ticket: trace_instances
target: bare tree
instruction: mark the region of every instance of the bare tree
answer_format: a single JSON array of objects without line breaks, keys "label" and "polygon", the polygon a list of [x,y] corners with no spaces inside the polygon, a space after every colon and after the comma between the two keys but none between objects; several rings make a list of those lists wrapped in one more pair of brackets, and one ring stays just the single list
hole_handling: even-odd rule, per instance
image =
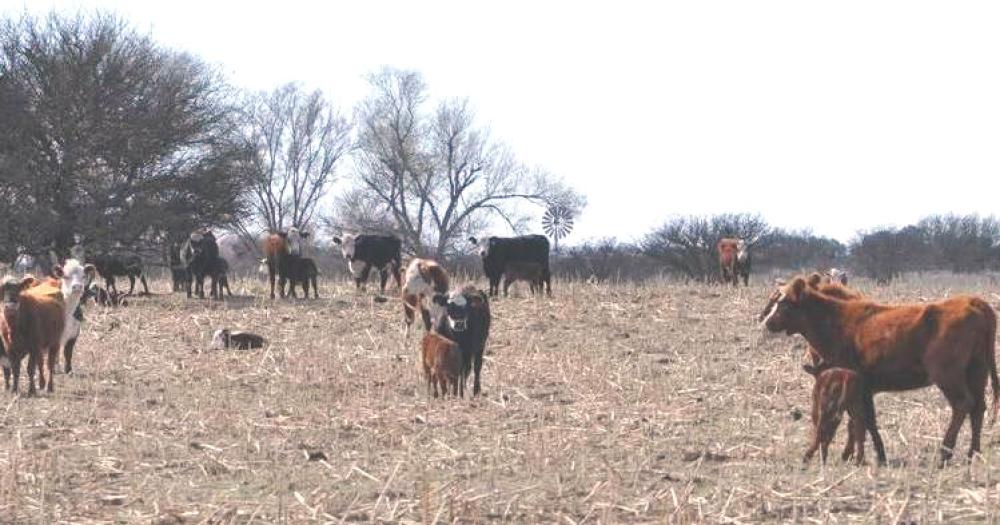
[{"label": "bare tree", "polygon": [[279,230],[287,226],[306,227],[312,223],[317,206],[335,176],[337,165],[350,147],[351,124],[330,105],[319,90],[306,94],[297,84],[287,84],[269,93],[261,93],[251,97],[246,114],[245,137],[249,159],[247,165],[253,185],[252,205],[255,212],[255,218],[271,231]]},{"label": "bare tree", "polygon": [[766,237],[770,229],[761,216],[752,214],[723,214],[710,217],[691,216],[674,218],[647,235],[642,243],[642,250],[646,255],[663,261],[669,270],[683,274],[687,278],[703,281],[714,281],[719,277],[717,243],[722,237],[735,237],[746,240],[753,245],[760,243],[766,244]]},{"label": "bare tree", "polygon": [[242,213],[239,176],[234,167],[239,155],[227,102],[231,92],[217,71],[190,55],[165,49],[113,16],[99,13],[92,16],[65,17],[54,14],[42,19],[28,17],[0,20],[0,113],[4,128],[0,142],[0,206],[16,207],[4,229],[5,241],[39,254],[51,247],[64,254],[72,244],[75,232],[102,248],[117,242],[135,246],[168,230],[183,230],[196,225],[221,223]]},{"label": "bare tree", "polygon": [[481,232],[499,219],[515,231],[523,229],[527,218],[521,207],[524,203],[546,204],[555,203],[577,210],[584,205],[583,198],[555,178],[541,170],[529,168],[517,160],[509,147],[491,137],[488,130],[476,126],[473,112],[466,100],[445,99],[431,112],[425,112],[426,86],[419,73],[386,68],[368,78],[373,92],[358,108],[359,129],[358,150],[355,156],[355,186],[350,200],[339,200],[335,222],[350,228],[385,225],[388,217],[393,231],[402,236],[416,254],[445,256],[454,250],[456,241]]}]

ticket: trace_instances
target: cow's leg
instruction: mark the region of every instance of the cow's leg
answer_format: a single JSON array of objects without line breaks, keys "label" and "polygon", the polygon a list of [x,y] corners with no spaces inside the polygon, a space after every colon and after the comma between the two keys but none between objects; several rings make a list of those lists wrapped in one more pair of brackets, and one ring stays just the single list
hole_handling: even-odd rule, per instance
[{"label": "cow's leg", "polygon": [[417,303],[419,300],[418,296],[412,295],[403,295],[403,308],[405,328],[404,336],[407,340],[409,337],[411,326],[415,319],[415,315],[414,311],[417,307]]},{"label": "cow's leg", "polygon": [[490,291],[489,293],[490,297],[496,297],[499,292],[500,276],[489,276],[490,286]]},{"label": "cow's leg", "polygon": [[503,279],[503,293],[504,297],[508,297],[509,295],[508,291],[511,283],[511,278],[507,275],[505,275]]},{"label": "cow's leg", "polygon": [[421,313],[423,321],[425,328],[425,332],[429,332],[432,327],[432,321],[431,316],[429,310],[421,306]]},{"label": "cow's leg", "polygon": [[393,277],[397,285],[397,289],[402,290],[402,268],[400,260],[396,260],[393,264]]},{"label": "cow's leg", "polygon": [[278,282],[279,294],[281,298],[285,298],[287,294],[286,289],[287,277],[283,274],[279,273],[278,278]]},{"label": "cow's leg", "polygon": [[967,415],[971,412],[975,405],[973,397],[962,377],[958,382],[938,385],[951,405],[952,416],[942,442],[939,466],[943,467],[945,463],[951,459],[959,432]]},{"label": "cow's leg", "polygon": [[105,279],[105,283],[106,285],[105,287],[110,293],[112,290],[117,291],[116,287],[116,283],[115,279],[113,275],[108,275]]},{"label": "cow's leg", "polygon": [[[981,442],[981,435],[986,408],[986,398],[985,391],[988,378],[988,370],[986,367],[974,362],[969,368],[968,377],[969,386],[974,402],[973,406],[970,412],[971,432],[971,439],[968,455],[971,459],[975,454],[980,452]],[[992,351],[992,344],[989,351]]]},{"label": "cow's leg", "polygon": [[370,275],[371,269],[371,264],[365,263],[360,276],[357,280],[357,286],[361,289],[366,290],[368,280]]},{"label": "cow's leg", "polygon": [[55,367],[58,360],[59,350],[60,349],[59,345],[54,345],[48,349],[48,360],[47,364],[48,368],[48,380],[47,389],[49,393],[54,393],[54,385]]},{"label": "cow's leg", "polygon": [[226,290],[228,296],[231,297],[233,296],[230,286],[228,282],[228,277],[225,277],[223,281],[222,281],[225,286]]},{"label": "cow's leg", "polygon": [[380,279],[380,292],[383,296],[385,293],[386,283],[388,282],[390,267],[386,266],[379,269]]},{"label": "cow's leg", "polygon": [[313,274],[310,278],[312,282],[313,293],[314,299],[319,299],[318,291],[317,276]]},{"label": "cow's leg", "polygon": [[128,294],[130,297],[133,293],[136,280],[136,279],[135,275],[130,273],[128,276],[130,283],[130,288]]},{"label": "cow's leg", "polygon": [[853,446],[852,452],[855,456],[855,461],[858,466],[864,464],[864,447],[866,430],[865,426],[864,411],[863,407],[856,407],[856,405],[849,410],[850,419],[848,423],[848,444]]},{"label": "cow's leg", "polygon": [[187,298],[191,299],[192,295],[192,284],[193,276],[192,271],[188,270],[185,276],[184,285],[186,292]]},{"label": "cow's leg", "polygon": [[877,422],[876,413],[872,391],[866,387],[862,396],[864,408],[864,423],[868,432],[872,437],[873,445],[875,449],[877,460],[879,465],[886,465],[887,461],[884,444],[877,427]]},{"label": "cow's leg", "polygon": [[310,282],[308,276],[304,276],[302,280],[303,298],[308,300],[309,294]]},{"label": "cow's leg", "polygon": [[546,287],[546,294],[549,298],[552,296],[551,287],[551,274],[550,270],[547,266],[543,271],[543,279],[545,283]]},{"label": "cow's leg", "polygon": [[477,396],[480,395],[481,388],[480,385],[480,374],[482,366],[482,349],[474,356],[474,377],[473,396]]},{"label": "cow's leg", "polygon": [[74,337],[66,342],[63,350],[65,363],[64,364],[64,372],[69,375],[72,371],[72,359],[73,353],[77,339],[78,338]]},{"label": "cow's leg", "polygon": [[[33,352],[28,355],[27,374],[29,383],[28,392],[29,395],[33,395],[36,391],[35,386],[35,372],[38,367],[39,369],[38,362],[40,356],[38,352]],[[17,378],[15,374],[15,391],[16,389]]]},{"label": "cow's leg", "polygon": [[144,275],[140,272],[138,276],[143,287],[143,291],[144,295],[149,295],[149,290],[147,282]]},{"label": "cow's leg", "polygon": [[12,386],[11,391],[16,394],[19,390],[19,382],[21,367],[21,363],[22,357],[18,355],[18,357],[10,359],[10,364],[12,379]]},{"label": "cow's leg", "polygon": [[9,391],[11,388],[10,382],[11,378],[11,365],[3,366],[4,384],[4,388]]},{"label": "cow's leg", "polygon": [[269,261],[268,268],[268,276],[270,284],[270,299],[275,299],[275,269],[273,265]]}]

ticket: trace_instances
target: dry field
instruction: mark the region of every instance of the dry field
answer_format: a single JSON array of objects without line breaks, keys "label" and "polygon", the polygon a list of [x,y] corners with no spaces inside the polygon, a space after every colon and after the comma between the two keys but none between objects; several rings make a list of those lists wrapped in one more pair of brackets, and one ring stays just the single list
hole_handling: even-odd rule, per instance
[{"label": "dry field", "polygon": [[[224,302],[188,300],[179,295],[155,295],[120,309],[90,307],[77,351],[74,376],[56,375],[56,394],[20,399],[0,392],[0,523],[201,523],[406,522],[410,523],[831,522],[991,522],[1000,508],[1000,430],[987,428],[982,459],[938,470],[933,463],[948,412],[937,389],[876,397],[890,466],[801,465],[808,437],[808,405],[812,378],[799,369],[804,342],[796,338],[762,339],[754,320],[770,289],[760,285],[747,289],[665,283],[636,286],[557,282],[553,299],[512,298],[493,301],[494,324],[483,375],[484,397],[460,400],[428,398],[414,359],[420,330],[405,344],[399,300],[379,303],[343,284],[322,283],[319,301],[262,301],[263,283],[250,279],[232,283],[240,298]],[[997,304],[999,288],[987,278],[909,280],[886,288],[859,287],[886,301],[921,300],[970,290]],[[223,327],[255,330],[270,338],[262,351],[207,350],[212,330]],[[968,425],[960,434],[961,453],[968,447]],[[843,427],[834,446],[838,453],[845,439]]]}]

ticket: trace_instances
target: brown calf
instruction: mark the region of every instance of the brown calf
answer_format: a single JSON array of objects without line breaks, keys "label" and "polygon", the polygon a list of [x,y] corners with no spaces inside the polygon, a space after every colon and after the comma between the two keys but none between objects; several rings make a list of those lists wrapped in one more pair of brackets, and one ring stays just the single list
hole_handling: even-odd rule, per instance
[{"label": "brown calf", "polygon": [[812,396],[812,411],[813,439],[811,445],[804,455],[803,462],[809,462],[819,447],[821,454],[821,460],[825,465],[827,458],[829,445],[833,439],[845,411],[849,414],[847,445],[841,457],[845,461],[853,455],[858,465],[864,462],[865,418],[864,397],[866,393],[861,376],[854,371],[839,367],[827,369],[817,374]]},{"label": "brown calf", "polygon": [[958,434],[966,417],[970,417],[972,434],[969,452],[970,457],[980,451],[983,421],[986,408],[985,392],[987,380],[992,383],[995,415],[1000,392],[995,353],[996,315],[991,306],[978,297],[962,296],[927,304],[883,305],[864,300],[845,301],[820,292],[810,286],[805,278],[799,277],[780,290],[769,311],[762,315],[762,322],[768,331],[802,335],[826,363],[853,369],[863,374],[871,392],[901,391],[937,385],[951,405],[952,416],[942,441],[941,464],[951,458]]},{"label": "brown calf", "polygon": [[444,308],[432,300],[436,294],[446,298],[449,288],[449,278],[447,272],[434,260],[415,258],[408,265],[403,278],[402,294],[404,315],[406,326],[405,335],[409,336],[411,326],[415,319],[415,312],[419,310],[423,319],[425,331],[429,331],[441,318],[444,314]]},{"label": "brown calf", "polygon": [[438,397],[438,388],[440,384],[442,395],[447,395],[450,386],[454,396],[464,397],[463,356],[458,344],[446,338],[435,332],[429,332],[424,335],[422,343],[422,360],[424,373],[427,383],[428,396],[433,386],[433,397]]},{"label": "brown calf", "polygon": [[508,262],[504,268],[503,291],[505,297],[508,296],[508,291],[511,284],[517,281],[525,281],[529,283],[529,287],[531,294],[535,294],[537,290],[544,288],[544,267],[541,263],[533,262]]}]

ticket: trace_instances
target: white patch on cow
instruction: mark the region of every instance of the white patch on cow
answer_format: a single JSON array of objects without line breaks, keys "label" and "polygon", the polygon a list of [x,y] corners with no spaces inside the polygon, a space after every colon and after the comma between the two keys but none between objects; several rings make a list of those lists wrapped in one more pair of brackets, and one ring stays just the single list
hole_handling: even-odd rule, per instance
[{"label": "white patch on cow", "polygon": [[297,228],[293,227],[288,229],[286,236],[286,244],[288,252],[293,255],[300,256],[302,255],[302,237],[300,232]]},{"label": "white patch on cow", "polygon": [[220,350],[225,348],[225,329],[219,329],[214,332],[211,343],[210,348]]},{"label": "white patch on cow", "polygon": [[737,260],[742,263],[745,263],[748,257],[748,253],[746,241],[742,240],[737,240]]},{"label": "white patch on cow", "polygon": [[414,259],[407,267],[404,276],[404,293],[410,295],[417,295],[424,294],[429,295],[433,294],[432,283],[427,282],[421,274],[419,269],[420,259]]},{"label": "white patch on cow", "polygon": [[346,234],[341,237],[341,250],[344,258],[349,261],[353,259],[355,254],[356,235],[352,234]]},{"label": "white patch on cow", "polygon": [[363,274],[364,269],[369,265],[364,262],[360,262],[356,265],[354,261],[348,260],[348,264],[349,270],[354,278],[360,278]]},{"label": "white patch on cow", "polygon": [[780,303],[784,301],[786,297],[785,292],[781,292],[778,298],[775,302],[771,310],[763,320],[761,321],[760,326],[764,327],[766,331],[767,322],[771,319],[776,312]]},{"label": "white patch on cow", "polygon": [[259,262],[258,269],[258,273],[262,275],[268,275],[269,270],[268,268],[267,259],[263,258],[258,261]]},{"label": "white patch on cow", "polygon": [[460,290],[452,293],[449,299],[449,302],[460,308],[467,306],[467,300]]},{"label": "white patch on cow", "polygon": [[60,279],[61,289],[65,305],[65,323],[60,345],[63,346],[70,340],[78,337],[81,329],[81,323],[74,315],[80,303],[86,284],[86,275],[84,266],[76,259],[68,259],[62,267],[63,273]]}]

